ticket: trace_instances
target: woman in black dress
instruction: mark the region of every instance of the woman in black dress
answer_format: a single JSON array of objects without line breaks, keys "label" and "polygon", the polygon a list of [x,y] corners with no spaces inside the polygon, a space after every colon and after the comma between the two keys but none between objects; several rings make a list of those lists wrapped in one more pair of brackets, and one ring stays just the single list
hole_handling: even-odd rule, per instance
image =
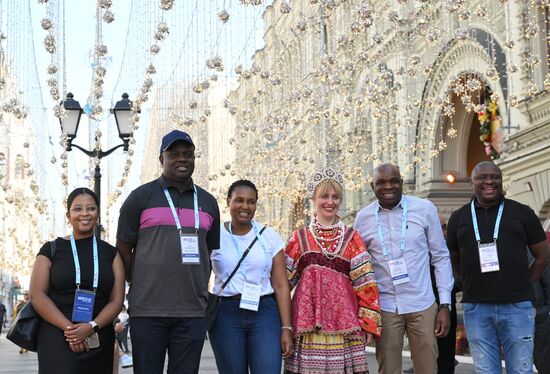
[{"label": "woman in black dress", "polygon": [[67,202],[67,217],[74,232],[70,236],[56,239],[53,248],[51,241],[42,246],[34,264],[30,286],[30,298],[34,308],[42,318],[38,339],[38,352],[39,373],[95,374],[112,373],[115,339],[113,321],[121,310],[124,296],[124,271],[122,262],[115,248],[107,243],[94,237],[93,231],[98,219],[98,199],[94,192],[86,188],[78,188],[69,195]]}]

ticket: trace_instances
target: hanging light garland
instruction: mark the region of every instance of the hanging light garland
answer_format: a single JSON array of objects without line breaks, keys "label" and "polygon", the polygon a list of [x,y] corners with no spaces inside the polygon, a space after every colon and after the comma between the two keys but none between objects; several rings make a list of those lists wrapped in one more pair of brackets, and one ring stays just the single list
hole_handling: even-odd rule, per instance
[{"label": "hanging light garland", "polygon": [[[352,182],[346,187],[352,190],[364,190],[369,171],[360,165],[385,161],[397,162],[397,154],[409,155],[404,170],[412,173],[416,164],[421,174],[429,172],[433,159],[448,148],[448,139],[456,138],[458,131],[452,123],[456,103],[450,99],[456,94],[467,112],[477,113],[489,105],[471,100],[485,84],[471,74],[467,80],[456,76],[446,97],[423,97],[421,80],[431,79],[439,65],[433,63],[434,54],[403,49],[407,58],[400,64],[393,61],[390,68],[379,68],[390,65],[388,45],[401,46],[388,43],[382,35],[373,31],[390,27],[407,33],[410,44],[422,37],[433,51],[444,50],[459,43],[479,43],[471,32],[472,24],[482,22],[490,26],[495,21],[490,17],[502,8],[497,5],[486,6],[467,1],[442,1],[425,1],[417,8],[410,6],[411,1],[402,1],[399,8],[385,9],[370,1],[355,5],[342,1],[310,1],[313,6],[322,8],[324,23],[340,33],[335,37],[336,54],[318,54],[318,66],[310,69],[311,75],[296,76],[298,65],[307,55],[296,54],[313,47],[300,35],[319,32],[319,18],[309,16],[314,8],[287,8],[284,0],[279,3],[280,17],[291,17],[294,21],[291,31],[297,38],[297,48],[290,51],[293,60],[282,61],[286,47],[275,39],[269,55],[273,62],[271,67],[237,65],[234,70],[240,77],[240,90],[247,95],[233,94],[224,106],[237,117],[238,134],[241,139],[255,139],[249,142],[238,140],[234,143],[238,156],[236,162],[241,170],[250,170],[258,184],[266,187],[267,198],[295,200],[300,188],[279,178],[281,170],[300,170],[307,174],[332,148],[334,160]],[[423,109],[439,112],[450,119],[448,128],[427,124],[414,142],[399,146],[399,152],[388,152],[397,146],[397,133],[414,131],[419,110]],[[484,46],[492,66],[480,72],[491,85],[497,86],[502,74],[496,69],[495,42],[491,37]],[[509,75],[517,71],[532,72],[542,62],[534,51],[522,54],[520,66],[508,65]],[[320,129],[324,126],[331,134],[330,144],[325,143],[318,137],[315,145],[304,146],[312,141],[311,134],[297,139],[298,134],[310,134],[309,126]],[[534,5],[523,10],[533,21],[525,21],[523,36],[528,40],[539,35],[534,25]],[[351,135],[341,128],[352,121],[361,122],[360,115],[368,110],[372,119]],[[438,24],[445,12],[458,17],[460,25],[449,33]],[[360,84],[357,69],[361,65],[373,73]],[[515,40],[509,34],[504,45],[508,50],[527,42]],[[527,97],[534,95],[542,89],[531,81],[524,92]],[[369,149],[375,138],[377,143],[371,154],[355,156],[359,150]],[[215,181],[226,172],[219,171],[209,176],[209,180]],[[505,103],[493,92],[488,102]],[[517,105],[518,97],[512,94],[508,101],[509,106]],[[405,88],[410,92],[403,103],[395,99],[402,96]],[[429,149],[437,129],[442,135]],[[336,18],[332,15],[342,6],[347,8]],[[259,51],[259,61],[270,61]],[[381,125],[385,123],[396,123],[393,129]],[[550,85],[548,74],[543,87]],[[311,158],[301,153],[307,148]],[[361,86],[360,91],[351,93],[356,86]],[[411,83],[415,83],[416,91],[411,92]],[[299,147],[289,146],[298,140]],[[364,35],[365,42],[356,35]],[[310,66],[314,60],[306,60]]]},{"label": "hanging light garland", "polygon": [[[157,44],[165,41],[169,35],[169,27],[162,16],[157,25],[157,27],[153,34],[153,44],[149,47],[150,57],[150,61],[145,69],[145,75],[139,93],[132,103],[132,114],[130,118],[132,132],[135,133],[139,128],[139,114],[143,105],[148,101],[150,92],[154,82],[153,77],[156,73],[156,69],[152,62],[153,56],[157,55],[160,51],[160,46]],[[117,183],[117,188],[107,196],[107,213],[122,194],[122,191],[128,179],[132,164],[133,164],[132,157],[134,154],[133,146],[135,145],[135,138],[131,138],[130,145],[121,178]],[[159,4],[160,10],[167,11],[173,9],[174,1],[165,0],[161,0]]]}]

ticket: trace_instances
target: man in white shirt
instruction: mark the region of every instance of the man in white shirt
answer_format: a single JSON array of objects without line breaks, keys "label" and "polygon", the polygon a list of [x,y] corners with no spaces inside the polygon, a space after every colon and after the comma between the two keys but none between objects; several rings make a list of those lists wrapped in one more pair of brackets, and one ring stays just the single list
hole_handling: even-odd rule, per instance
[{"label": "man in white shirt", "polygon": [[[402,353],[404,332],[407,332],[415,373],[437,373],[437,337],[447,336],[450,325],[451,291],[454,283],[449,253],[445,243],[436,207],[430,201],[402,194],[403,183],[398,167],[390,164],[383,164],[375,168],[371,184],[377,200],[361,210],[357,215],[354,226],[361,235],[371,257],[379,289],[382,319],[382,334],[376,343],[376,355],[379,366],[379,373],[390,374],[402,374]],[[432,264],[435,269],[435,277],[440,303],[439,309],[435,301],[430,275],[430,254]]]}]

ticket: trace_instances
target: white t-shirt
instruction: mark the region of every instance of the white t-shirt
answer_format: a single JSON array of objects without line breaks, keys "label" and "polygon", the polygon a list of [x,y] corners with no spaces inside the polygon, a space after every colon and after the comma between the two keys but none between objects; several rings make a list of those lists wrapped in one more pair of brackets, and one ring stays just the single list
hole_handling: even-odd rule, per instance
[{"label": "white t-shirt", "polygon": [[[222,292],[221,296],[232,296],[242,294],[243,286],[245,281],[256,284],[260,283],[264,270],[267,265],[266,275],[262,283],[261,292],[261,296],[273,293],[274,291],[271,285],[270,277],[273,261],[278,252],[284,249],[285,243],[277,232],[268,226],[260,236],[261,240],[257,240],[238,270],[229,283]],[[235,267],[243,254],[255,237],[255,232],[253,228],[246,235],[233,235],[234,241],[231,234],[222,222],[220,233],[220,249],[212,251],[211,257],[212,265],[215,276],[215,281],[212,293],[217,294],[223,284]],[[258,232],[260,231],[262,226],[256,224]],[[240,249],[235,248],[235,242],[236,242]],[[265,254],[263,245],[261,244],[265,244]]]}]

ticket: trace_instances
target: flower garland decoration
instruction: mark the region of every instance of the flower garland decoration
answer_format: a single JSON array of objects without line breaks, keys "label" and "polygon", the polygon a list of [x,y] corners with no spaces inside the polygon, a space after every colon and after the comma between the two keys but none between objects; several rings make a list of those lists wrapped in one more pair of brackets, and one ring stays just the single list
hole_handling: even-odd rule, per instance
[{"label": "flower garland decoration", "polygon": [[481,131],[480,139],[484,144],[486,154],[493,160],[498,159],[502,151],[504,134],[503,134],[501,126],[501,119],[499,113],[498,106],[496,102],[489,99],[486,105],[477,113],[480,124],[480,133]]}]

